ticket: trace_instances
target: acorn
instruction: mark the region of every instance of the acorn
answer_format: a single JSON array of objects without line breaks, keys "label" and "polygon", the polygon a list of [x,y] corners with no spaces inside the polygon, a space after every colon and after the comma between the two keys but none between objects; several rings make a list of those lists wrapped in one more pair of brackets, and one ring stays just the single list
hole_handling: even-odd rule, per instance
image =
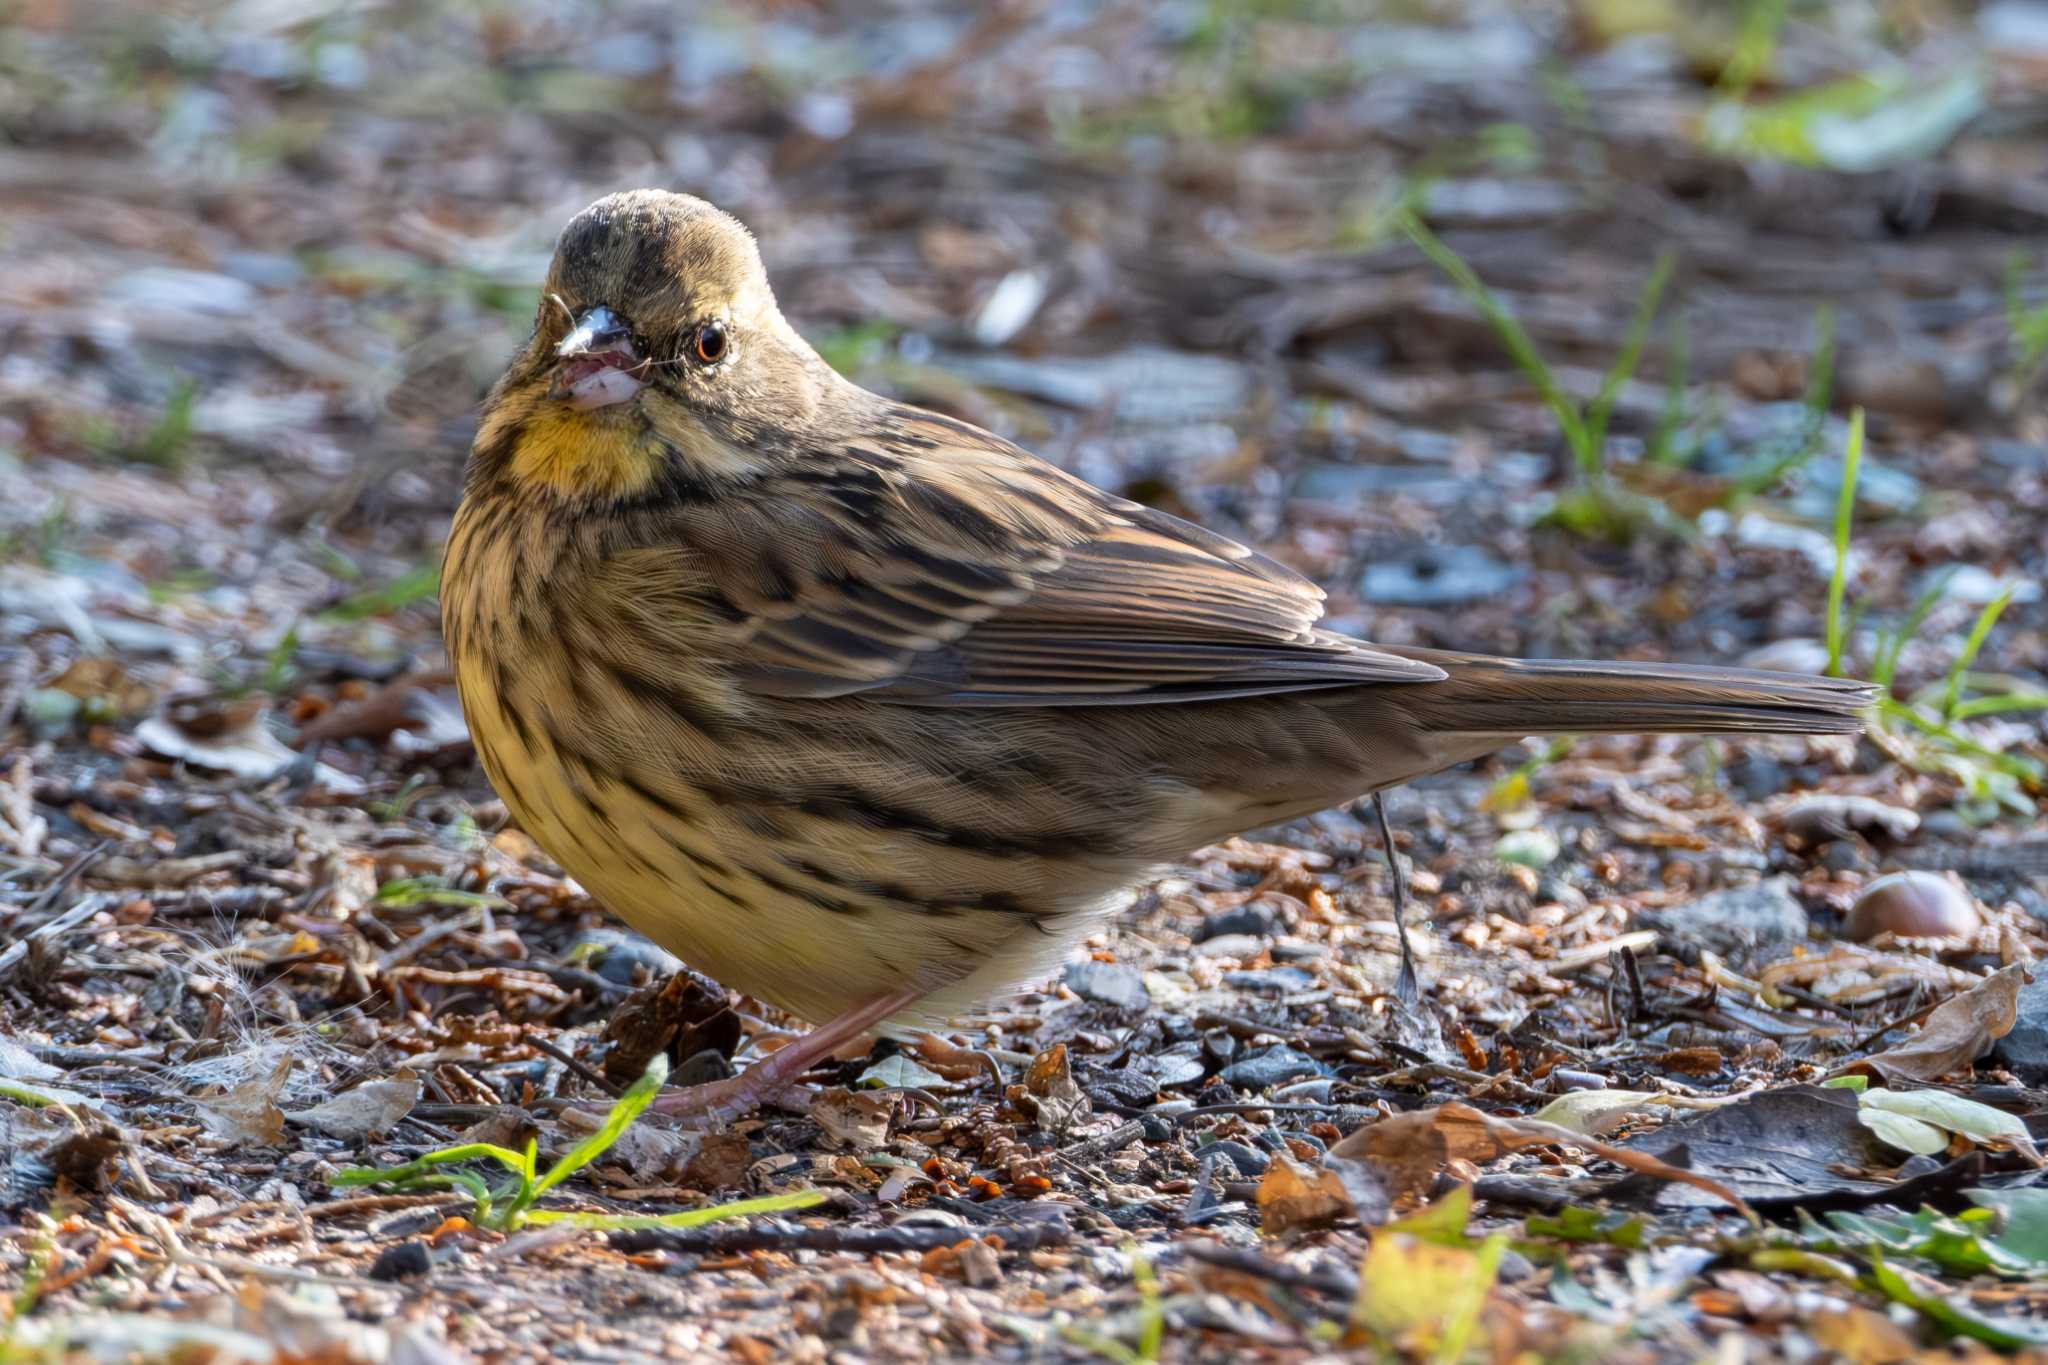
[{"label": "acorn", "polygon": [[1899,937],[1959,938],[1975,933],[1983,922],[1970,896],[1950,879],[1927,871],[1901,871],[1878,877],[1864,887],[1849,910],[1842,933],[1851,940],[1863,942],[1887,932]]}]

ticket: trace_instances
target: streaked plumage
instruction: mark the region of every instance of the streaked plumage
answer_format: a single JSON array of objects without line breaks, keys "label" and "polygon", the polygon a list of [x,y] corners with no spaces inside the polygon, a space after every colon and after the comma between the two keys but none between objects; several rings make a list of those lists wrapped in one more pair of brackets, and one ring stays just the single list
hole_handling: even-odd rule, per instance
[{"label": "streaked plumage", "polygon": [[[927,997],[899,1018],[934,1020],[1048,968],[1145,871],[1213,839],[1323,808],[1546,731],[1852,731],[1869,694],[1858,683],[1686,666],[1511,661],[1377,646],[1319,629],[1323,594],[1302,576],[1230,540],[1082,483],[982,429],[869,394],[833,372],[781,318],[746,230],[702,201],[646,190],[593,204],[564,231],[533,340],[491,395],[449,548],[443,589],[446,636],[482,761],[519,822],[610,908],[704,972],[815,1021],[907,988]],[[633,332],[601,357],[566,336],[598,307]],[[607,384],[604,406],[573,409],[561,395],[595,373]]]}]

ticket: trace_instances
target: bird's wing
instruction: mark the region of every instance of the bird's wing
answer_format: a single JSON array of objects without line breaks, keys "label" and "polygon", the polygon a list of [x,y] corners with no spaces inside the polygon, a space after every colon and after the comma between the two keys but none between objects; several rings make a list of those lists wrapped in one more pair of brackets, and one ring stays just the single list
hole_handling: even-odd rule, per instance
[{"label": "bird's wing", "polygon": [[1427,682],[1444,678],[1443,670],[1316,628],[1324,594],[1303,576],[1233,541],[1158,511],[1103,493],[978,428],[902,407],[884,432],[780,477],[783,486],[755,504],[779,518],[753,535],[734,525],[703,558],[719,592],[741,618],[737,682],[758,694],[792,697],[862,696],[879,701],[925,706],[1083,706],[1208,700],[1376,682]]}]

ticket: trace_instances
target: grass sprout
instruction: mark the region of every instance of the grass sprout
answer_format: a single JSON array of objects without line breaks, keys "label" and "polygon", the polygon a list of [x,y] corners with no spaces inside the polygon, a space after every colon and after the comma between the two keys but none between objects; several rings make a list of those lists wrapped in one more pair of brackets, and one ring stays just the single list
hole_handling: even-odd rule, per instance
[{"label": "grass sprout", "polygon": [[434,597],[439,590],[440,558],[436,556],[416,565],[392,582],[351,596],[320,613],[318,619],[325,622],[352,622],[387,613]]},{"label": "grass sprout", "polygon": [[2048,303],[2028,304],[2025,293],[2026,258],[2022,253],[2015,253],[2008,259],[2004,282],[2004,297],[2006,320],[2012,335],[2014,358],[2008,374],[2009,381],[2017,391],[2026,389],[2039,374],[2044,362],[2048,360]]},{"label": "grass sprout", "polygon": [[[382,1185],[401,1191],[455,1188],[469,1194],[475,1203],[470,1222],[485,1229],[510,1233],[524,1226],[558,1224],[605,1230],[688,1228],[726,1219],[812,1207],[826,1199],[825,1191],[805,1190],[662,1215],[613,1215],[534,1208],[541,1197],[602,1155],[650,1105],[669,1074],[666,1055],[657,1053],[639,1079],[613,1104],[602,1125],[543,1172],[538,1169],[536,1142],[530,1138],[523,1152],[488,1143],[470,1143],[439,1149],[397,1166],[344,1168],[332,1176],[331,1184],[344,1187]],[[511,1179],[494,1186],[473,1170],[447,1169],[481,1161],[494,1162],[511,1172]]]},{"label": "grass sprout", "polygon": [[1136,1346],[1130,1346],[1118,1339],[1078,1325],[1068,1326],[1061,1334],[1067,1343],[1122,1365],[1148,1365],[1159,1360],[1166,1326],[1165,1303],[1151,1262],[1143,1257],[1133,1257],[1132,1278],[1139,1297]]},{"label": "grass sprout", "polygon": [[1863,410],[1859,407],[1852,414],[1845,452],[1844,474],[1838,500],[1834,528],[1834,564],[1828,591],[1826,621],[1827,675],[1842,677],[1842,660],[1845,637],[1844,608],[1850,535],[1853,522],[1855,492],[1864,444],[1865,422]]},{"label": "grass sprout", "polygon": [[[1918,771],[1951,777],[1962,789],[1961,814],[1983,824],[2004,811],[2030,818],[2037,810],[2030,793],[2048,782],[2048,766],[2028,755],[2006,752],[1995,737],[1966,728],[1972,720],[2027,711],[2048,711],[2048,693],[2009,677],[1976,673],[1971,668],[2015,593],[2009,586],[1981,608],[1962,645],[1938,681],[1908,696],[1900,697],[1895,683],[1903,650],[1947,592],[1953,574],[1940,577],[1920,597],[1897,626],[1879,633],[1869,674],[1880,690],[1869,736],[1895,759]],[[1864,441],[1864,417],[1860,407],[1852,415],[1834,531],[1835,562],[1829,585],[1826,618],[1828,673],[1841,676],[1849,632],[1846,583],[1855,494]]]},{"label": "grass sprout", "polygon": [[1511,311],[1457,252],[1435,235],[1411,209],[1401,216],[1401,229],[1480,313],[1553,414],[1579,477],[1579,486],[1559,500],[1549,516],[1552,522],[1579,532],[1624,542],[1649,523],[1671,530],[1685,529],[1660,502],[1615,488],[1606,468],[1606,442],[1611,413],[1623,386],[1633,377],[1677,260],[1668,248],[1656,257],[1621,345],[1593,397],[1583,403],[1566,394],[1537,346]]}]

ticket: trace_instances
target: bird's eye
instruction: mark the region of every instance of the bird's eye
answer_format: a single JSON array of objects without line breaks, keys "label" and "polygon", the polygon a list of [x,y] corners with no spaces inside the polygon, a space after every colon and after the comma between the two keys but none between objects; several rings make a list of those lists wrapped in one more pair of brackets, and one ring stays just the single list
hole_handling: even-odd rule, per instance
[{"label": "bird's eye", "polygon": [[706,322],[696,333],[693,343],[693,351],[698,360],[706,364],[715,364],[727,354],[729,343],[725,329],[719,322]]}]

